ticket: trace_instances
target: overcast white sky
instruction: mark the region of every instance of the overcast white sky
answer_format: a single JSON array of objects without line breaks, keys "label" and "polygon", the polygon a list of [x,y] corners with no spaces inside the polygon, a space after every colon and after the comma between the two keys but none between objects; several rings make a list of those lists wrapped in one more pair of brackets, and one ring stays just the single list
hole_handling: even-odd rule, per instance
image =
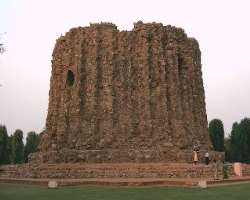
[{"label": "overcast white sky", "polygon": [[47,111],[49,84],[51,68],[51,55],[56,39],[73,27],[82,26],[88,26],[90,22],[97,22],[106,21],[115,23],[121,31],[132,29],[133,23],[139,20],[146,22],[161,22],[165,25],[169,24],[184,28],[188,36],[196,38],[199,42],[202,53],[203,77],[205,89],[208,119],[219,118],[223,120],[226,132],[230,132],[232,123],[250,115],[250,23],[250,1],[238,0],[233,1],[227,0],[211,0],[207,1],[193,0],[172,1],[164,0],[126,0],[122,1],[114,0],[83,0],[79,1],[71,0],[67,1],[57,0],[0,0],[0,33],[6,32],[2,39],[6,47],[6,53],[0,56],[0,102],[0,124],[6,124],[9,134],[19,127],[26,133],[32,130],[40,132],[45,125]]}]

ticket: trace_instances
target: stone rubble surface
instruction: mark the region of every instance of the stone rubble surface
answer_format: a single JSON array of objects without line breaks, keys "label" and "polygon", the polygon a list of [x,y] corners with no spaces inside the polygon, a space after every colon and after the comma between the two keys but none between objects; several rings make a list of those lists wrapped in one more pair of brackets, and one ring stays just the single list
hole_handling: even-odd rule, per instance
[{"label": "stone rubble surface", "polygon": [[185,162],[190,160],[193,145],[198,143],[203,151],[212,150],[207,127],[207,120],[201,66],[201,54],[198,43],[195,39],[187,37],[183,29],[170,26],[164,26],[160,23],[144,23],[140,21],[134,24],[134,28],[130,31],[119,31],[115,25],[110,23],[91,24],[87,27],[73,28],[63,36],[57,39],[53,53],[52,66],[52,73],[50,82],[49,103],[46,125],[46,129],[42,135],[39,152],[30,156],[30,162],[60,163],[65,162],[155,162],[163,161],[170,162]]}]

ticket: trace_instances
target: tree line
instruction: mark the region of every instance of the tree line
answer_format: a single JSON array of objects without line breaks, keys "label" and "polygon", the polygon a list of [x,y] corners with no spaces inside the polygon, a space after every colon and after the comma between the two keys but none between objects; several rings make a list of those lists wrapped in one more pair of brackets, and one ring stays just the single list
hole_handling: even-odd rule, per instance
[{"label": "tree line", "polygon": [[[211,141],[215,151],[225,152],[225,160],[229,162],[239,162],[250,163],[250,118],[245,118],[238,122],[233,123],[232,128],[230,134],[225,138],[224,127],[222,120],[218,119],[214,119],[209,122],[209,126],[208,128]],[[0,125],[0,164],[17,164],[27,162],[29,154],[37,151],[38,146],[39,142],[39,134],[33,131],[28,133],[26,139],[26,143],[24,146],[23,139],[23,134],[22,130],[18,129],[11,135],[9,137],[5,125]]]},{"label": "tree line", "polygon": [[26,162],[28,162],[28,155],[31,153],[36,152],[38,147],[39,141],[39,135],[35,132],[31,132],[27,133],[26,142],[24,146],[23,139],[23,131],[19,129],[16,130],[12,135],[8,135],[6,126],[2,125],[0,125],[0,165],[7,164],[18,164]]},{"label": "tree line", "polygon": [[232,162],[237,162],[250,163],[250,118],[245,118],[238,122],[234,122],[230,133],[227,137],[225,137],[224,130],[224,128],[222,120],[218,119],[214,119],[209,122],[209,132],[212,143],[215,150],[218,151],[225,152],[225,161]]}]

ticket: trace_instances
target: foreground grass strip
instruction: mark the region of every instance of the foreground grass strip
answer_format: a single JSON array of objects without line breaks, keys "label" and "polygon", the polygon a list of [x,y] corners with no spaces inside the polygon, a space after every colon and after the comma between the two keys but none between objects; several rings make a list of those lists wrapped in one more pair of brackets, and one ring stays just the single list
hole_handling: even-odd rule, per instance
[{"label": "foreground grass strip", "polygon": [[216,199],[223,200],[248,199],[250,195],[250,184],[246,184],[211,188],[206,189],[190,188],[166,187],[149,187],[143,188],[107,187],[86,186],[64,187],[60,187],[57,189],[47,189],[46,187],[26,185],[8,184],[0,184],[0,200],[47,200],[51,199],[56,200],[120,200],[202,200],[212,200]]}]

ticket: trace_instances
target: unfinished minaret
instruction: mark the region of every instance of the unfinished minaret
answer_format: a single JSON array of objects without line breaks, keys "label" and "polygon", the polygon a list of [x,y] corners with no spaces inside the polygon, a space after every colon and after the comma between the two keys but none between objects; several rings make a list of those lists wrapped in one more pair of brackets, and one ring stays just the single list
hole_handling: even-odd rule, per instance
[{"label": "unfinished minaret", "polygon": [[204,93],[201,68],[201,55],[198,43],[195,39],[187,37],[182,29],[171,26],[164,26],[159,23],[147,23],[137,22],[131,31],[119,31],[115,25],[108,23],[92,24],[88,27],[73,28],[57,40],[53,54],[48,113],[45,132],[43,134],[39,153],[34,154],[35,159],[39,159],[43,162],[143,162],[166,161],[182,162],[187,160],[187,154],[191,152],[193,144],[198,143],[203,150],[210,149],[211,143],[208,135]]}]

